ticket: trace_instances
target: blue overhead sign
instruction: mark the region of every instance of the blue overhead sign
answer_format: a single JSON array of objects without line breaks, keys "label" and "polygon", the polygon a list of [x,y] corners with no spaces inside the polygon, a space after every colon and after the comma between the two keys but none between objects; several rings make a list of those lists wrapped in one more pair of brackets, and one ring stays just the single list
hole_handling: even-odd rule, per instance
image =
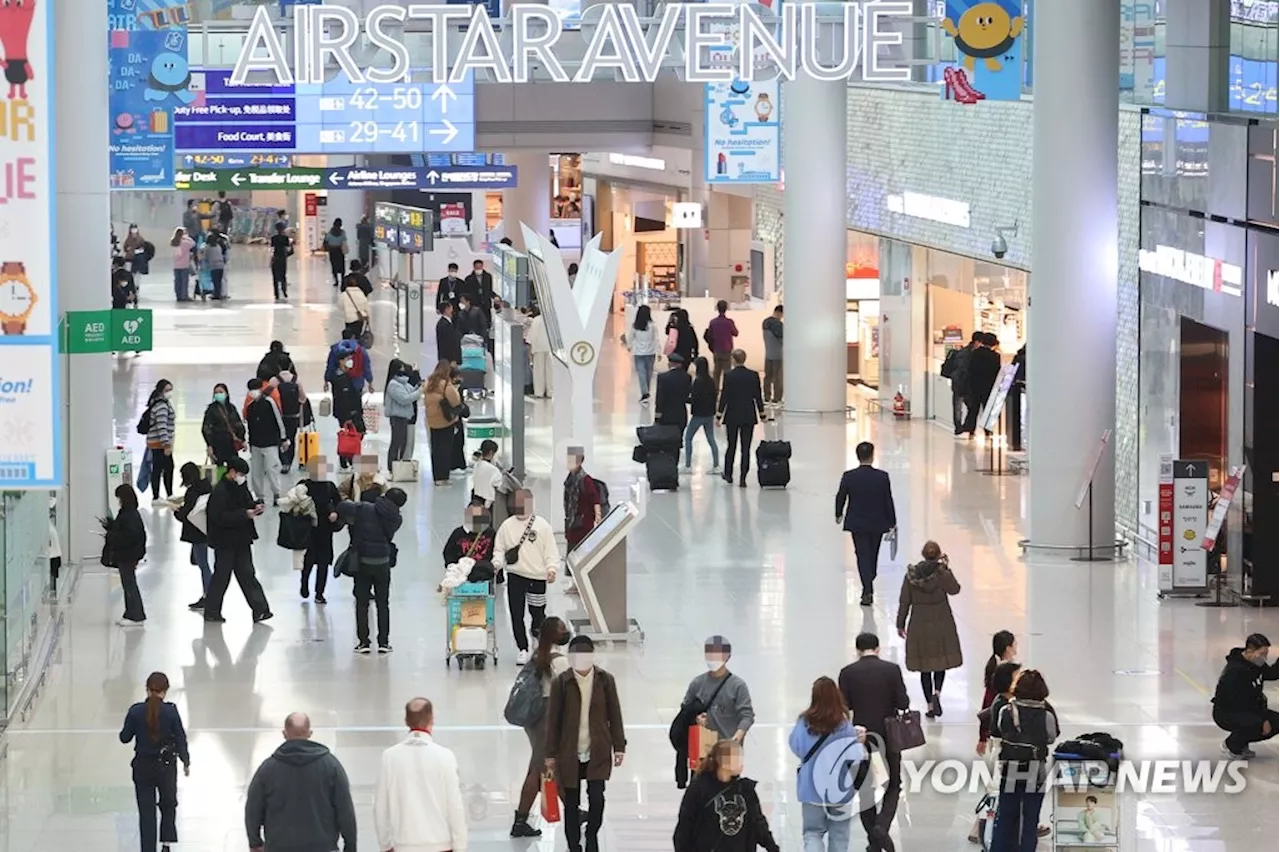
[{"label": "blue overhead sign", "polygon": [[457,84],[404,83],[388,84],[353,83],[341,77],[319,85],[232,85],[228,69],[207,69],[192,73],[192,89],[197,93],[194,103],[174,111],[174,129],[177,151],[254,151],[315,153],[380,153],[471,152],[475,142],[475,94],[473,74]]},{"label": "blue overhead sign", "polygon": [[294,158],[288,154],[256,153],[186,153],[177,158],[183,167],[220,170],[224,169],[229,170],[248,168],[290,168]]},{"label": "blue overhead sign", "polygon": [[455,167],[364,167],[352,166],[325,169],[324,186],[330,189],[415,189],[449,191],[464,191],[509,188],[517,185],[518,174],[516,166],[504,166],[477,168]]}]

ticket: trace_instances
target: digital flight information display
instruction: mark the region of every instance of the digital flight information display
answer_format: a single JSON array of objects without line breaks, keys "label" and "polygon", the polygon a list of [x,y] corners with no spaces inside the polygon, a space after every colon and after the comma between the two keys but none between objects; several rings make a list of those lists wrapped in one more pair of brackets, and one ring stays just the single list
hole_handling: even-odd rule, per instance
[{"label": "digital flight information display", "polygon": [[194,69],[190,88],[197,96],[190,104],[174,109],[175,148],[180,152],[253,150],[318,154],[365,153],[467,153],[475,148],[475,88],[473,75],[456,84],[409,82],[387,84],[353,83],[343,77],[318,85],[230,85],[230,69]]}]

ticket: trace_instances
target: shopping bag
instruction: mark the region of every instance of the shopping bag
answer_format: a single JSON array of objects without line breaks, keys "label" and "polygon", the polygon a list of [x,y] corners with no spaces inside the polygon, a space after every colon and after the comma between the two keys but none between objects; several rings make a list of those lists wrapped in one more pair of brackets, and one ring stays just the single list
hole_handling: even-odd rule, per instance
[{"label": "shopping bag", "polygon": [[312,460],[320,455],[320,437],[318,432],[313,429],[308,429],[298,433],[299,462],[304,465],[309,464]]},{"label": "shopping bag", "polygon": [[310,542],[312,527],[311,518],[305,515],[290,513],[282,513],[279,517],[279,526],[277,538],[277,545],[284,549],[294,551],[307,549]]},{"label": "shopping bag", "polygon": [[416,482],[420,480],[419,467],[419,462],[415,459],[402,459],[391,462],[391,480],[394,482]]},{"label": "shopping bag", "polygon": [[888,717],[884,720],[886,741],[891,751],[900,752],[925,745],[926,741],[921,724],[920,711],[909,710],[901,712],[897,715]]},{"label": "shopping bag", "polygon": [[376,433],[379,429],[382,412],[381,407],[378,403],[372,402],[367,402],[363,405],[362,412],[366,432]]},{"label": "shopping bag", "polygon": [[152,451],[149,447],[144,453],[139,468],[135,483],[137,490],[144,491],[149,487],[151,479],[152,467]]},{"label": "shopping bag", "polygon": [[360,454],[362,442],[362,436],[352,423],[348,422],[339,432],[337,438],[337,452],[340,457],[354,458]]},{"label": "shopping bag", "polygon": [[709,754],[719,738],[717,733],[713,730],[700,724],[693,724],[688,729],[688,754],[689,768],[691,772],[697,772],[702,760]]},{"label": "shopping bag", "polygon": [[558,823],[561,819],[558,785],[554,777],[549,771],[542,775],[541,788],[541,814],[545,823]]}]

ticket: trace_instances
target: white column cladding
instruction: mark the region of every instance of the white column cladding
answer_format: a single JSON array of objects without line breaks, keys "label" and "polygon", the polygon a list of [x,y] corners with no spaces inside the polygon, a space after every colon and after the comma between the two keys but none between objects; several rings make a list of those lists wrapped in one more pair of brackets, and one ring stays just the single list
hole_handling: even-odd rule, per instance
[{"label": "white column cladding", "polygon": [[784,335],[785,408],[792,412],[844,412],[847,396],[845,347],[846,177],[846,85],[842,82],[824,82],[797,75],[796,81],[783,83],[784,224],[785,308],[793,328],[804,332]]},{"label": "white column cladding", "polygon": [[[1030,487],[1029,540],[1040,546],[1078,546],[1088,543],[1088,512],[1073,505],[1104,431],[1115,427],[1118,242],[1118,173],[1117,168],[1119,18],[1114,0],[1076,0],[1036,5],[1035,100],[1033,123],[1033,246],[1027,333]],[[1093,480],[1094,535],[1100,543],[1114,542],[1114,446],[1108,446]]]},{"label": "white column cladding", "polygon": [[[53,4],[55,105],[56,214],[58,231],[63,236],[58,258],[58,293],[61,311],[100,310],[110,307],[104,282],[110,226],[108,135],[109,110],[105,90],[82,82],[108,79],[106,34],[108,30],[107,3],[66,1]],[[112,356],[105,354],[64,355],[62,397],[65,450],[63,474],[67,486],[62,505],[66,507],[69,560],[96,559],[101,549],[100,529],[95,519],[105,513],[105,453],[113,444],[113,403]],[[85,243],[77,249],[70,234]]]},{"label": "white column cladding", "polygon": [[551,193],[549,156],[547,152],[514,151],[504,153],[504,163],[516,166],[518,183],[516,187],[503,190],[503,226],[504,236],[511,239],[517,250],[525,250],[523,233],[519,225],[523,223],[541,235],[550,236]]}]

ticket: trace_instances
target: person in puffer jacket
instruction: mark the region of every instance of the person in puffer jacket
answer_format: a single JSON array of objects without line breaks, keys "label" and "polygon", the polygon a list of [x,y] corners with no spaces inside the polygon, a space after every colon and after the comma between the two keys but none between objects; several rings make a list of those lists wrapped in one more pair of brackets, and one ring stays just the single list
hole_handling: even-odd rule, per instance
[{"label": "person in puffer jacket", "polygon": [[384,394],[384,410],[390,422],[391,432],[387,461],[387,469],[390,473],[396,461],[413,457],[409,437],[415,412],[415,406],[421,394],[421,376],[414,367],[397,358],[389,363]]},{"label": "person in puffer jacket", "polygon": [[1042,675],[1036,669],[1023,669],[1016,681],[1012,700],[1000,708],[994,731],[1001,739],[999,758],[1001,783],[991,848],[992,852],[1035,852],[1038,820],[1044,796],[1047,764],[1053,743],[1058,739],[1060,731],[1056,712],[1047,701],[1049,690]]},{"label": "person in puffer jacket", "polygon": [[401,509],[408,498],[402,489],[392,488],[381,494],[371,493],[358,502],[344,501],[338,505],[339,520],[351,528],[351,546],[356,550],[354,589],[357,635],[356,654],[372,653],[369,634],[369,603],[376,602],[378,635],[378,653],[391,653],[392,647],[389,641],[389,592],[392,567],[396,564],[397,551],[393,539],[402,523]]},{"label": "person in puffer jacket", "polygon": [[146,445],[151,457],[151,488],[153,501],[159,501],[161,484],[163,483],[166,497],[172,497],[174,467],[173,452],[176,429],[176,415],[170,399],[173,392],[173,384],[165,379],[160,379],[148,400],[149,426],[147,432]]}]

